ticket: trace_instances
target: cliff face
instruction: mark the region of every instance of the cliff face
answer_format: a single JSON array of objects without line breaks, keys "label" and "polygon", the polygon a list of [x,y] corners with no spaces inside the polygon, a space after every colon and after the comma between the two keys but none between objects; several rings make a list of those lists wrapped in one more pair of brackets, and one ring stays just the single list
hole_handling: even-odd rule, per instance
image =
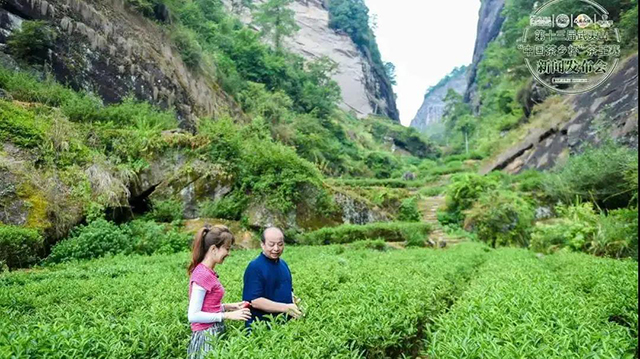
[{"label": "cliff face", "polygon": [[[299,0],[292,3],[291,8],[295,13],[295,20],[300,29],[294,36],[285,40],[285,45],[289,50],[302,56],[309,61],[325,56],[336,62],[338,66],[338,70],[332,77],[340,86],[342,93],[342,101],[340,106],[343,110],[355,113],[360,118],[372,114],[380,114],[399,121],[399,116],[392,87],[390,83],[374,69],[370,56],[361,52],[347,34],[337,32],[329,27],[329,13],[323,0]],[[252,19],[250,13],[245,10],[239,15],[243,22],[250,23]],[[227,7],[232,8],[232,0],[224,0]],[[255,4],[260,4],[265,1],[257,0]]]},{"label": "cliff face", "polygon": [[425,94],[423,103],[411,123],[410,126],[415,128],[421,132],[425,133],[429,133],[429,127],[440,123],[443,115],[445,104],[444,99],[449,89],[452,89],[460,94],[464,94],[467,88],[467,76],[466,67],[455,70],[442,81],[432,88]]},{"label": "cliff face", "polygon": [[187,68],[176,49],[172,47],[168,36],[159,25],[126,8],[123,0],[94,1],[72,0],[5,0],[0,3],[0,26],[2,30],[1,43],[24,20],[47,20],[56,28],[57,36],[54,49],[48,55],[56,79],[69,85],[76,90],[86,90],[97,94],[107,103],[119,102],[129,94],[165,108],[175,106],[182,128],[193,129],[195,116],[206,117],[226,112],[238,115],[239,111],[231,98],[220,90],[214,78],[208,75],[214,71],[193,71]]},{"label": "cliff face", "polygon": [[495,39],[499,34],[503,23],[505,19],[500,15],[506,0],[483,0],[479,13],[479,19],[476,33],[477,35],[472,62],[469,69],[467,81],[468,86],[464,96],[465,102],[472,104],[472,108],[477,111],[479,104],[476,95],[476,85],[475,81],[478,65],[482,58],[483,54],[489,43]]},{"label": "cliff face", "polygon": [[500,154],[496,159],[482,168],[481,173],[487,173],[494,170],[504,170],[511,173],[516,173],[528,169],[544,170],[551,168],[557,163],[564,161],[569,155],[577,153],[587,144],[596,145],[608,139],[613,139],[634,148],[638,148],[638,57],[637,53],[621,64],[611,78],[604,84],[593,91],[578,95],[564,96],[562,100],[562,106],[568,109],[567,116],[562,116],[552,106],[532,116],[544,116],[555,119],[553,123],[549,123],[532,131],[516,145]]}]

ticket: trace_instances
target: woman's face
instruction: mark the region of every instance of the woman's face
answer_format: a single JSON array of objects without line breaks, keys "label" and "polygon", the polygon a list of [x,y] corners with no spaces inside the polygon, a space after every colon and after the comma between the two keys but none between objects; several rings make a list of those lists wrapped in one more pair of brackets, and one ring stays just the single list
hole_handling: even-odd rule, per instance
[{"label": "woman's face", "polygon": [[230,252],[230,245],[229,243],[225,243],[219,248],[212,246],[212,248],[214,251],[214,258],[215,262],[220,264],[229,256]]}]

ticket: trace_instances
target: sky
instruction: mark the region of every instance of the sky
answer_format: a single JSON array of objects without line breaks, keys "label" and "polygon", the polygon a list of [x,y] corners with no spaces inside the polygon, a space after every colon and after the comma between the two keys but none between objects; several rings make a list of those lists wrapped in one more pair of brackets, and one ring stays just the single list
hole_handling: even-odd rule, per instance
[{"label": "sky", "polygon": [[397,102],[402,124],[408,126],[420,107],[427,88],[436,84],[455,67],[471,63],[476,36],[480,0],[365,0],[370,16],[375,15],[378,28],[374,30],[383,61],[391,61],[396,67],[396,78],[397,84],[394,89],[398,97]]}]

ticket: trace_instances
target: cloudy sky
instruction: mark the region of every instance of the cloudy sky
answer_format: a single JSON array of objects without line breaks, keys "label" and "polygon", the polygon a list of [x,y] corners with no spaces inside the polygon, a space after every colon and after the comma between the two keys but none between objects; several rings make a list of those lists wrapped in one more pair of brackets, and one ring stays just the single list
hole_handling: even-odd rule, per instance
[{"label": "cloudy sky", "polygon": [[375,15],[377,19],[376,37],[384,61],[391,61],[396,67],[397,85],[394,89],[398,96],[397,103],[400,112],[401,122],[405,125],[409,125],[423,101],[424,93],[428,87],[434,85],[455,67],[471,63],[475,40],[480,0],[365,0],[371,15]]}]

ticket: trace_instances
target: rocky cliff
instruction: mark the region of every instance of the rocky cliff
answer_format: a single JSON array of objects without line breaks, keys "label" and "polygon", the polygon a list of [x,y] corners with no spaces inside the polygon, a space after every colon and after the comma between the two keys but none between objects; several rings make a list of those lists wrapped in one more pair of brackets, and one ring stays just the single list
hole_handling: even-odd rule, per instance
[{"label": "rocky cliff", "polygon": [[465,102],[472,104],[472,108],[477,111],[479,107],[478,100],[476,96],[476,89],[477,87],[475,82],[478,64],[482,60],[483,54],[489,43],[495,39],[500,34],[500,30],[505,19],[501,14],[503,8],[506,0],[483,0],[479,13],[479,17],[476,34],[477,34],[472,61],[468,73],[467,82],[468,86],[464,96]]},{"label": "rocky cliff", "polygon": [[[638,148],[638,56],[636,52],[624,61],[608,81],[593,91],[576,95],[550,98],[541,106],[545,109],[533,114],[531,121],[541,118],[548,118],[552,120],[532,130],[514,146],[506,150],[484,166],[480,172],[484,174],[494,170],[504,170],[511,173],[517,173],[526,169],[545,170],[566,159],[569,155],[577,153],[587,145],[591,144],[596,145],[604,141],[612,139],[634,148]],[[559,105],[548,105],[553,101],[559,101]]]},{"label": "rocky cliff", "polygon": [[221,90],[211,74],[215,73],[212,69],[190,70],[184,63],[169,39],[169,34],[158,24],[127,8],[123,0],[94,1],[72,0],[6,0],[1,2],[0,14],[1,42],[25,20],[45,20],[54,26],[57,34],[54,47],[48,56],[56,79],[69,85],[77,90],[85,90],[97,94],[107,103],[119,102],[126,96],[132,94],[137,98],[167,108],[175,107],[183,128],[192,129],[196,117],[208,117],[223,113],[230,113],[241,117],[239,109],[231,98]]},{"label": "rocky cliff", "polygon": [[[297,0],[292,3],[291,8],[295,13],[295,20],[300,29],[292,38],[286,39],[285,46],[291,51],[300,55],[309,60],[313,60],[325,56],[336,62],[338,66],[337,72],[331,77],[340,85],[342,96],[341,108],[346,111],[355,113],[357,117],[361,118],[371,114],[380,114],[399,121],[399,116],[392,87],[388,80],[378,73],[372,64],[371,56],[359,50],[348,35],[344,33],[338,33],[329,27],[329,13],[324,0]],[[250,23],[252,19],[250,11],[242,10],[239,15],[243,22]],[[232,0],[224,0],[227,7],[232,10]],[[265,1],[259,0],[255,4],[260,4]]]},{"label": "rocky cliff", "polygon": [[429,128],[439,123],[443,115],[445,104],[444,99],[450,88],[460,94],[464,94],[467,87],[467,66],[462,66],[454,70],[436,85],[428,89],[424,97],[424,101],[410,125],[423,133],[429,133]]}]

